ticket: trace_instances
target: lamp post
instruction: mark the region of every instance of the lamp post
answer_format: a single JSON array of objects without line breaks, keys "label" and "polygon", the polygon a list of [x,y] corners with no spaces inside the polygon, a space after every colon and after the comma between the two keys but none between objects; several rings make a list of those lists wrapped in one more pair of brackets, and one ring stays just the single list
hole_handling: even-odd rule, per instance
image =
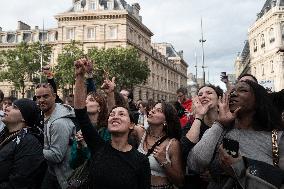
[{"label": "lamp post", "polygon": [[204,62],[204,43],[206,42],[206,38],[205,40],[203,34],[203,30],[202,17],[201,20],[201,39],[198,41],[201,43],[202,49],[202,63],[203,77],[203,82],[205,85],[205,67],[206,69]]}]

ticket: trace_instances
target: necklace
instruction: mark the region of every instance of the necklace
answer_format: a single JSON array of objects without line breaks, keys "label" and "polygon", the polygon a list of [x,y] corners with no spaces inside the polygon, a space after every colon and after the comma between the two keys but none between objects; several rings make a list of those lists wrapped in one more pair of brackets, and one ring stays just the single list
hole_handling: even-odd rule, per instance
[{"label": "necklace", "polygon": [[19,131],[21,130],[14,132],[9,135],[0,143],[0,147],[4,145],[5,143],[10,141],[12,139],[21,132]]},{"label": "necklace", "polygon": [[158,139],[159,139],[163,136],[164,136],[163,132],[162,134],[158,136],[151,134],[151,132],[149,131],[146,133],[151,137],[157,140]]}]

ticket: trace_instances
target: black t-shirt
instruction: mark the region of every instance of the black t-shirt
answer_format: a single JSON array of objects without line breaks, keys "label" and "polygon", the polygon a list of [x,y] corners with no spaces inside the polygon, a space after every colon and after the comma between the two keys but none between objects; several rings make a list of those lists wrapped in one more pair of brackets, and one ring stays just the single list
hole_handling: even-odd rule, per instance
[{"label": "black t-shirt", "polygon": [[99,135],[95,129],[92,125],[88,117],[86,109],[76,109],[75,113],[82,131],[83,136],[91,152],[91,171],[89,177],[89,184],[92,188],[101,189],[115,189],[119,188],[128,189],[150,189],[150,175],[151,177],[149,161],[147,157],[140,153],[134,148],[127,152],[122,152],[117,150],[113,148],[109,142],[105,142]]}]

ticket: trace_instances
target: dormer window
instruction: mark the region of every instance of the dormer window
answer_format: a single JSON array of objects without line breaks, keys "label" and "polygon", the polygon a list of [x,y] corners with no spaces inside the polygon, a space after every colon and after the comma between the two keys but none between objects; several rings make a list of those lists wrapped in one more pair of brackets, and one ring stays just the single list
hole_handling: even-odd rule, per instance
[{"label": "dormer window", "polygon": [[109,10],[113,10],[114,9],[114,5],[113,1],[109,0],[108,2],[107,0],[107,9]]},{"label": "dormer window", "polygon": [[89,8],[91,10],[97,10],[97,2],[93,0],[94,1],[90,1]]},{"label": "dormer window", "polygon": [[81,5],[80,1],[77,1],[74,5],[74,11],[77,12],[81,10]]}]

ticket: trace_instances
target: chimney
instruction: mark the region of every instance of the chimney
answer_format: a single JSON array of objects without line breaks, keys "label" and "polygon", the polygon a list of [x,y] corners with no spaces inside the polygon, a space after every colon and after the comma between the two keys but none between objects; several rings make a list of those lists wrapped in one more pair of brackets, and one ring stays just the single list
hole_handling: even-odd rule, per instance
[{"label": "chimney", "polygon": [[30,26],[21,21],[18,21],[18,25],[17,30],[29,30],[32,28]]}]

